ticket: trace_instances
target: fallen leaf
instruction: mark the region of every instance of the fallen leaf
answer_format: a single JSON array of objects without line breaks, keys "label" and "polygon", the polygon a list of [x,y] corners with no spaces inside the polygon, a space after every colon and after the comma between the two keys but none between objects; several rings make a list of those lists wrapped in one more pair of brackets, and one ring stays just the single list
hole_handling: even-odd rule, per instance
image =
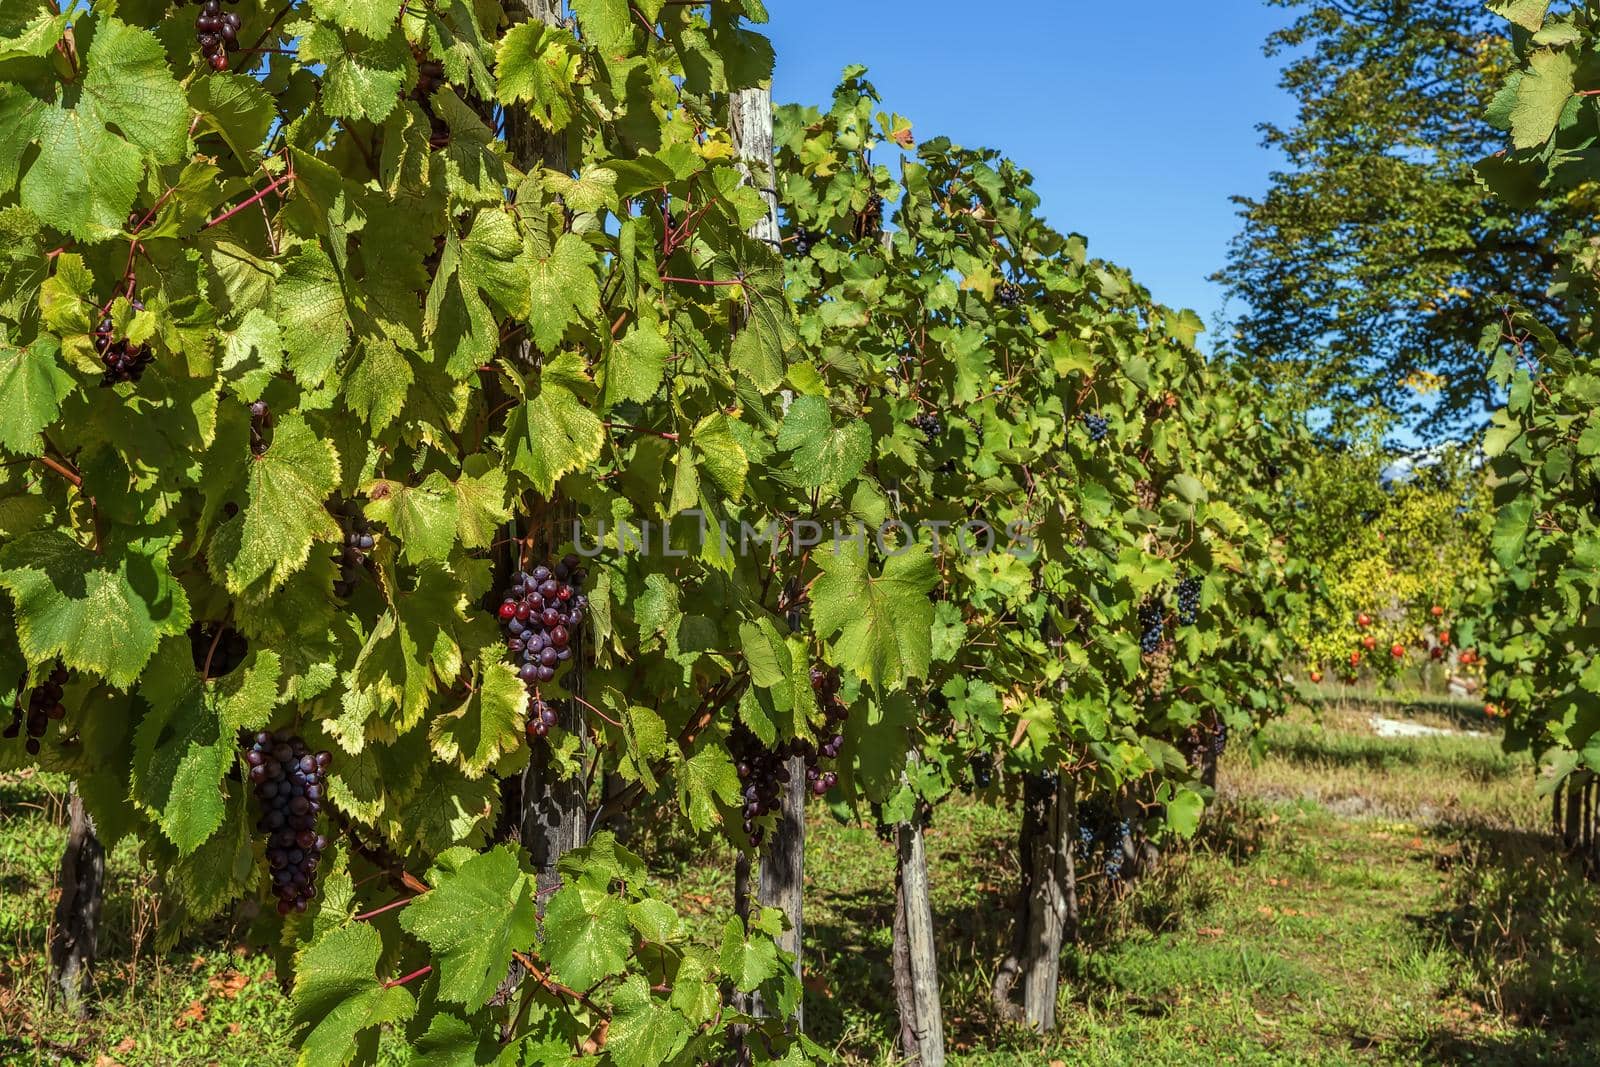
[{"label": "fallen leaf", "polygon": [[132,1051],[136,1048],[137,1044],[136,1040],[131,1037],[125,1037],[115,1046],[114,1051],[121,1053],[127,1053]]},{"label": "fallen leaf", "polygon": [[174,1024],[176,1029],[183,1029],[191,1024],[204,1021],[206,1014],[203,1004],[198,1000],[194,1000],[178,1017]]},{"label": "fallen leaf", "polygon": [[1208,937],[1220,937],[1225,935],[1224,929],[1211,927],[1197,929],[1197,935]]},{"label": "fallen leaf", "polygon": [[219,995],[227,999],[235,999],[238,995],[251,981],[249,977],[237,971],[230,969],[212,977],[208,981],[208,985],[213,994]]}]

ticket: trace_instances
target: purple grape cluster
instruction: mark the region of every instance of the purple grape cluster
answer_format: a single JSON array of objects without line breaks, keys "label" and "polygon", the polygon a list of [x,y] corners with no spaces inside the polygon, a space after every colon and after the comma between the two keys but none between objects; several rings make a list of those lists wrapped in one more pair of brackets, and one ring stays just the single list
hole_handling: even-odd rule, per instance
[{"label": "purple grape cluster", "polygon": [[58,721],[64,718],[65,710],[62,699],[69,675],[64,666],[58,664],[44,682],[28,691],[26,702],[20,700],[12,707],[12,720],[3,732],[5,739],[16,739],[26,727],[25,749],[30,756],[37,756],[41,749],[40,739],[46,734],[50,720]]},{"label": "purple grape cluster", "polygon": [[196,17],[195,27],[200,50],[213,70],[221,72],[227,69],[229,64],[227,54],[239,50],[238,35],[241,24],[241,17],[233,11],[223,12],[221,0],[203,0],[200,14]]},{"label": "purple grape cluster", "polygon": [[333,759],[328,752],[311,753],[301,738],[283,730],[258,733],[244,755],[249,779],[263,811],[256,830],[268,835],[266,853],[279,915],[287,915],[292,911],[303,912],[316,895],[315,876],[320,857],[327,846],[327,838],[316,832],[316,821],[326,795],[326,777]]},{"label": "purple grape cluster", "polygon": [[764,831],[756,822],[763,816],[779,809],[781,789],[792,779],[788,761],[792,756],[804,758],[807,787],[813,796],[822,797],[839,782],[837,772],[823,767],[822,761],[837,759],[845,740],[837,731],[848,716],[848,710],[839,698],[840,678],[837,672],[813,667],[809,677],[831,735],[819,746],[804,738],[793,738],[775,748],[767,748],[743,722],[736,723],[728,744],[742,785],[742,825],[753,846],[759,847],[764,839]]},{"label": "purple grape cluster", "polygon": [[553,566],[544,565],[516,574],[496,612],[506,635],[506,648],[518,666],[518,674],[535,696],[527,729],[531,737],[543,738],[556,723],[555,709],[539,697],[539,685],[553,681],[561,664],[570,660],[588,609],[588,599],[582,590],[588,575],[577,555],[569,554]]},{"label": "purple grape cluster", "polygon": [[1202,586],[1201,580],[1194,577],[1187,577],[1177,586],[1178,616],[1180,625],[1193,625],[1198,621]]},{"label": "purple grape cluster", "polygon": [[1098,443],[1106,438],[1109,427],[1109,421],[1101,415],[1090,414],[1085,416],[1083,420],[1091,442]]},{"label": "purple grape cluster", "polygon": [[352,593],[367,562],[367,555],[375,546],[375,538],[358,502],[348,499],[338,510],[337,517],[344,535],[344,541],[337,560],[341,570],[340,577],[333,585],[333,592],[341,599],[348,598]]},{"label": "purple grape cluster", "polygon": [[934,444],[944,431],[942,420],[936,415],[925,413],[914,417],[909,421],[912,427],[921,431],[930,446]]},{"label": "purple grape cluster", "polygon": [[1001,285],[998,290],[998,297],[1002,306],[1008,309],[1013,309],[1021,305],[1024,297],[1024,293],[1021,287],[1013,283],[1008,282]]},{"label": "purple grape cluster", "polygon": [[792,238],[793,249],[796,256],[803,257],[808,255],[815,243],[815,236],[803,226],[796,226]]},{"label": "purple grape cluster", "polygon": [[1141,631],[1140,648],[1145,655],[1151,655],[1159,650],[1164,640],[1165,622],[1165,609],[1159,597],[1150,597],[1139,607],[1138,616]]},{"label": "purple grape cluster", "polygon": [[[108,314],[99,321],[94,332],[96,349],[104,369],[100,384],[105,388],[124,382],[137,382],[153,358],[148,345],[133,345],[126,338],[115,340],[115,325]],[[130,306],[136,311],[144,311],[144,304],[134,299]]]}]

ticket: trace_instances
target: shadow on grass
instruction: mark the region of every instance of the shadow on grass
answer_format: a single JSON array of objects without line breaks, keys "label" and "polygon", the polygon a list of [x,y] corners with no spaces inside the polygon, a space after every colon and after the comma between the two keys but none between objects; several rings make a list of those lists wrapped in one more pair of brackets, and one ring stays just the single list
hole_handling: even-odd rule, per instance
[{"label": "shadow on grass", "polygon": [[1456,1062],[1515,1063],[1600,1063],[1600,896],[1577,862],[1564,855],[1552,834],[1468,823],[1451,828],[1451,844],[1439,861],[1449,880],[1432,908],[1415,919],[1423,931],[1452,948],[1464,961],[1460,992],[1487,1009],[1542,1033],[1505,1042],[1448,1035]]}]

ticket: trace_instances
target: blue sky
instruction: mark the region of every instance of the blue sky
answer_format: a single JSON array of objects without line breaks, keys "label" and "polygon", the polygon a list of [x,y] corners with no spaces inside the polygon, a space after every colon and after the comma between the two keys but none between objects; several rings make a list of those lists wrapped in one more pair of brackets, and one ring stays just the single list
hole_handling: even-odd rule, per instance
[{"label": "blue sky", "polygon": [[1261,56],[1261,42],[1291,14],[1253,0],[1146,0],[1141,4],[1088,3],[1083,0],[1011,0],[1003,5],[941,0],[768,0],[770,34],[778,52],[774,99],[827,105],[841,68],[850,63],[865,63],[888,108],[910,117],[920,138],[943,134],[962,144],[996,146],[1032,171],[1051,225],[1089,236],[1091,253],[1126,265],[1164,303],[1195,308],[1210,325],[1223,305],[1221,291],[1205,279],[1225,261],[1227,243],[1239,226],[1230,194],[1260,194],[1277,159],[1259,146],[1258,122],[1292,120],[1292,101],[1277,88],[1277,63]]}]

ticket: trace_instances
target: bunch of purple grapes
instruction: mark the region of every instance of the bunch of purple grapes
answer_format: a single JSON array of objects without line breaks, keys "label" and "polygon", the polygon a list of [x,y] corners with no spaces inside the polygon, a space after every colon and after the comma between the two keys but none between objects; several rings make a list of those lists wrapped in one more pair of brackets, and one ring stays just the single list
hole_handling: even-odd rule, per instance
[{"label": "bunch of purple grapes", "polygon": [[1102,416],[1094,414],[1084,416],[1083,420],[1091,442],[1098,443],[1107,436],[1109,421]]},{"label": "bunch of purple grapes", "polygon": [[1003,307],[1011,310],[1021,305],[1024,297],[1024,293],[1021,287],[1013,283],[1008,282],[1001,285],[998,290],[998,298]]},{"label": "bunch of purple grapes", "polygon": [[553,566],[542,565],[516,575],[496,612],[506,635],[506,647],[518,666],[518,674],[535,696],[527,729],[531,737],[544,737],[555,724],[555,709],[539,697],[538,686],[554,680],[559,666],[573,657],[575,643],[587,613],[588,598],[582,591],[587,575],[579,557],[570,553]]},{"label": "bunch of purple grapes", "polygon": [[358,502],[348,499],[339,510],[337,517],[344,535],[344,543],[337,561],[341,569],[340,578],[333,584],[333,591],[341,600],[351,595],[367,562],[367,555],[375,546],[375,538]]},{"label": "bunch of purple grapes", "polygon": [[1219,757],[1226,751],[1229,735],[1227,724],[1219,718],[1213,729],[1211,739],[1212,755]]},{"label": "bunch of purple grapes", "polygon": [[944,430],[942,420],[936,415],[924,413],[916,416],[910,420],[910,425],[923,433],[929,445],[933,445],[942,434]]},{"label": "bunch of purple grapes", "polygon": [[279,915],[287,915],[292,911],[303,912],[316,894],[315,874],[322,853],[327,846],[327,838],[316,832],[316,821],[326,795],[326,776],[333,760],[328,752],[311,753],[302,739],[284,730],[258,733],[245,755],[249,779],[263,811],[256,830],[268,835],[266,853]]},{"label": "bunch of purple grapes", "polygon": [[839,782],[837,772],[823,767],[822,760],[835,760],[843,749],[844,737],[838,730],[848,716],[848,709],[838,697],[841,681],[838,672],[812,668],[810,680],[825,718],[829,736],[820,746],[805,738],[794,738],[774,748],[767,748],[743,722],[736,723],[728,744],[742,785],[743,828],[754,846],[760,847],[765,833],[756,820],[779,809],[782,787],[790,782],[792,775],[787,761],[792,757],[803,757],[807,787],[813,796],[822,797]]},{"label": "bunch of purple grapes", "polygon": [[49,721],[64,719],[65,711],[62,699],[69,676],[64,666],[58,664],[44,682],[30,690],[27,695],[25,717],[21,698],[12,708],[12,720],[3,733],[4,738],[14,739],[21,734],[25,724],[27,735],[24,747],[30,756],[37,756],[41,749],[40,739],[47,732]]},{"label": "bunch of purple grapes", "polygon": [[1201,579],[1190,576],[1180,582],[1177,588],[1178,614],[1180,625],[1193,625],[1198,621],[1202,586]]},{"label": "bunch of purple grapes", "polygon": [[807,256],[815,243],[815,237],[805,227],[796,225],[792,239],[795,256],[803,257]]},{"label": "bunch of purple grapes", "polygon": [[[102,317],[95,330],[95,346],[104,369],[100,385],[105,388],[124,382],[137,382],[153,358],[147,344],[133,345],[125,338],[116,341],[114,321],[109,315]],[[131,300],[133,311],[144,311],[144,305],[137,300]]]},{"label": "bunch of purple grapes", "polygon": [[195,28],[200,49],[213,70],[221,72],[228,68],[227,53],[239,50],[238,35],[241,24],[241,18],[236,12],[223,12],[221,0],[203,0],[200,14],[196,19]]},{"label": "bunch of purple grapes", "polygon": [[1138,609],[1138,617],[1141,630],[1140,648],[1144,654],[1151,655],[1159,650],[1164,640],[1165,620],[1165,609],[1159,597],[1151,596]]}]

